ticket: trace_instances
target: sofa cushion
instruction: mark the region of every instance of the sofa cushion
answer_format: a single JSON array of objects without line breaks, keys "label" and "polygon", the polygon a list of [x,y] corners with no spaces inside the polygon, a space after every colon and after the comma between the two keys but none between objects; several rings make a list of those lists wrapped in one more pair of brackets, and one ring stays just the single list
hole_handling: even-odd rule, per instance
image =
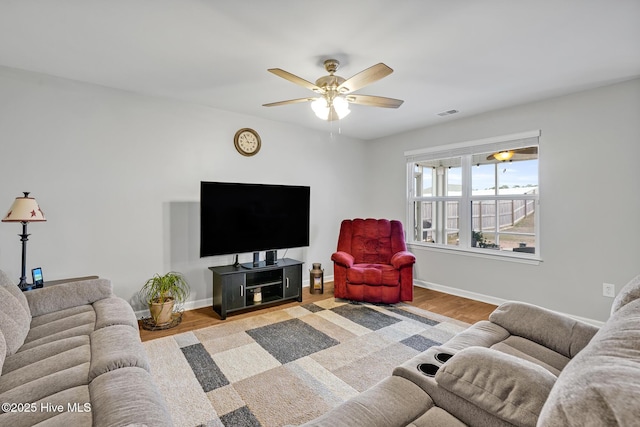
[{"label": "sofa cushion", "polygon": [[15,296],[8,290],[4,286],[0,286],[0,329],[4,336],[6,344],[6,355],[14,354],[23,344],[29,331],[31,319],[30,315],[26,311]]},{"label": "sofa cushion", "polygon": [[540,415],[539,426],[575,426],[596,425],[600,426],[621,425],[636,425],[640,419],[640,299],[628,303],[617,310],[594,337],[588,347],[578,354],[565,368],[560,375]]},{"label": "sofa cushion", "polygon": [[138,323],[135,314],[128,303],[124,299],[113,296],[111,297],[102,299],[93,303],[93,308],[96,314],[96,320],[95,329],[97,330],[108,326],[117,325],[128,325],[138,330]]},{"label": "sofa cushion", "polygon": [[54,374],[74,367],[90,361],[91,357],[90,345],[83,345],[27,365],[21,368],[3,374],[0,378],[0,393],[4,393],[21,385],[31,382],[35,382]]},{"label": "sofa cushion", "polygon": [[347,281],[352,284],[383,285],[398,286],[400,282],[400,276],[399,271],[392,266],[387,264],[354,264],[353,267],[347,270]]},{"label": "sofa cushion", "polygon": [[612,304],[611,310],[611,314],[615,313],[619,309],[628,303],[635,300],[640,299],[640,274],[626,284],[616,296]]},{"label": "sofa cushion", "polygon": [[35,402],[48,396],[70,388],[88,384],[89,361],[51,374],[33,381],[27,382],[20,385],[0,394],[0,402],[16,403]]},{"label": "sofa cushion", "polygon": [[[0,425],[4,426],[19,427],[28,427],[36,425],[39,427],[79,427],[83,426],[92,427],[92,417],[89,392],[87,385],[83,385],[66,389],[35,402],[27,402],[35,405],[36,410],[27,412],[23,411],[11,412],[0,414]],[[48,410],[40,410],[41,405],[50,405],[44,408],[60,407],[61,404],[64,411]],[[78,409],[74,411],[69,411],[69,404]]]},{"label": "sofa cushion", "polygon": [[393,376],[386,378],[374,386],[312,421],[305,423],[301,427],[322,427],[353,426],[381,427],[406,426],[412,421],[418,418],[433,406],[433,402],[430,397],[415,384],[401,377]]},{"label": "sofa cushion", "polygon": [[451,353],[472,346],[476,346],[489,347],[504,340],[510,336],[507,330],[500,326],[485,320],[483,320],[472,325],[465,330],[459,333],[442,345]]},{"label": "sofa cushion", "polygon": [[81,326],[90,325],[93,330],[95,323],[95,312],[90,310],[66,316],[61,316],[56,319],[46,323],[42,323],[37,326],[32,326],[25,341],[27,343],[54,335],[58,333],[72,329]]},{"label": "sofa cushion", "polygon": [[543,346],[527,339],[512,335],[503,341],[492,346],[490,348],[498,350],[503,352],[529,361],[538,364],[557,376],[570,360],[565,356]]},{"label": "sofa cushion", "polygon": [[0,270],[0,285],[9,291],[18,301],[25,310],[30,318],[31,316],[30,309],[26,297],[20,288],[8,277],[4,271]]},{"label": "sofa cushion", "polygon": [[29,349],[21,350],[15,354],[6,358],[2,373],[3,375],[23,367],[40,361],[81,346],[89,345],[90,341],[88,335],[82,335],[58,340]]},{"label": "sofa cushion", "polygon": [[35,328],[47,324],[69,317],[74,316],[81,313],[90,312],[94,313],[94,311],[91,305],[82,305],[61,310],[38,316],[32,318],[31,328]]},{"label": "sofa cushion", "polygon": [[587,345],[599,328],[571,318],[565,315],[533,305],[520,302],[511,301],[502,304],[493,311],[489,317],[490,321],[504,327],[511,334],[526,338],[565,356],[568,358],[572,358]]},{"label": "sofa cushion", "polygon": [[94,329],[92,322],[91,324],[85,324],[74,327],[70,329],[66,329],[52,334],[53,335],[47,335],[37,339],[27,342],[20,348],[20,352],[35,348],[46,344],[55,342],[64,339],[72,337],[89,336]]},{"label": "sofa cushion", "polygon": [[100,278],[74,282],[69,282],[37,289],[27,292],[26,295],[32,315],[34,317],[70,308],[94,303],[94,302],[112,295],[112,289],[110,280]]},{"label": "sofa cushion", "polygon": [[501,419],[518,426],[535,426],[540,412],[556,380],[556,376],[540,366],[504,353],[482,347],[470,347],[457,353],[436,372],[435,379],[439,385]]},{"label": "sofa cushion", "polygon": [[466,427],[466,425],[449,413],[441,408],[434,406],[423,415],[411,423],[406,426],[408,427]]},{"label": "sofa cushion", "polygon": [[89,374],[89,381],[104,373],[125,367],[139,367],[148,371],[150,369],[145,351],[140,340],[138,329],[123,325],[114,325],[94,331],[91,335],[91,364]]},{"label": "sofa cushion", "polygon": [[34,348],[47,343],[51,343],[63,339],[76,336],[89,335],[94,329],[96,315],[91,305],[84,305],[69,308],[58,311],[45,314],[41,316],[34,317],[31,324],[31,328],[20,351]]}]

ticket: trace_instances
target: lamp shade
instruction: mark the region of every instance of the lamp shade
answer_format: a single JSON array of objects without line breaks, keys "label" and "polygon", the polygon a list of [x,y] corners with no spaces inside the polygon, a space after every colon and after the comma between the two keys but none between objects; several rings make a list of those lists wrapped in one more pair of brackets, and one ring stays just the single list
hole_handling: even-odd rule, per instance
[{"label": "lamp shade", "polygon": [[14,201],[5,217],[2,220],[2,222],[37,222],[46,221],[46,219],[36,200],[32,197],[28,197],[29,192],[24,192],[24,197],[17,197]]}]

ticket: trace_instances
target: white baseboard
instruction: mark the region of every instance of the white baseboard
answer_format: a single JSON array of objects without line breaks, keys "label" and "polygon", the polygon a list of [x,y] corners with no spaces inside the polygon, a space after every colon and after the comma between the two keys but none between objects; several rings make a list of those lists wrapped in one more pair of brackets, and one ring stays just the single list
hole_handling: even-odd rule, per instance
[{"label": "white baseboard", "polygon": [[[507,301],[507,300],[483,294],[446,286],[420,280],[414,279],[414,285],[420,287],[434,290],[453,295],[487,303],[492,304],[497,306]],[[186,311],[206,307],[212,307],[213,303],[213,298],[200,299],[202,300],[188,301],[181,307]],[[598,327],[604,326],[604,322],[565,313],[559,313],[572,318]],[[150,316],[149,309],[136,311],[135,314],[138,319]],[[325,282],[330,282],[334,280],[334,276],[328,276],[324,278]],[[302,288],[309,288],[309,281],[303,281]]]},{"label": "white baseboard", "polygon": [[507,300],[502,299],[478,293],[441,285],[429,282],[414,279],[414,285],[424,288],[438,291],[449,294],[495,305],[499,305],[507,301]]},{"label": "white baseboard", "polygon": [[[453,295],[471,299],[495,305],[499,305],[507,301],[507,300],[469,291],[464,290],[441,285],[429,282],[414,279],[414,285],[424,288],[438,291]],[[561,314],[580,321],[599,327],[603,326],[605,322],[565,313],[559,312]]]}]

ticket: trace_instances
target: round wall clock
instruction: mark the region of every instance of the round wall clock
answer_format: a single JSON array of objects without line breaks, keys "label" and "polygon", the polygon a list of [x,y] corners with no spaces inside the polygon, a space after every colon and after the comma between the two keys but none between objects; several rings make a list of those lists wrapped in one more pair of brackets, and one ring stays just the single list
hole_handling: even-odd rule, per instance
[{"label": "round wall clock", "polygon": [[259,134],[255,130],[248,128],[244,128],[237,131],[234,137],[234,143],[235,147],[239,153],[245,156],[252,156],[258,153],[261,147],[261,140]]}]

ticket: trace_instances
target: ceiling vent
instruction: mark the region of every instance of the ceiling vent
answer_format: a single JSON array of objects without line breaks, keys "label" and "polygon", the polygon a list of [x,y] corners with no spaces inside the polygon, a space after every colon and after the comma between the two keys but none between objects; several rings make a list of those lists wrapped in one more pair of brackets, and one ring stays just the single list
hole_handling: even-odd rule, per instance
[{"label": "ceiling vent", "polygon": [[458,113],[460,111],[453,109],[452,110],[442,111],[444,112],[437,113],[437,115],[442,117]]}]

